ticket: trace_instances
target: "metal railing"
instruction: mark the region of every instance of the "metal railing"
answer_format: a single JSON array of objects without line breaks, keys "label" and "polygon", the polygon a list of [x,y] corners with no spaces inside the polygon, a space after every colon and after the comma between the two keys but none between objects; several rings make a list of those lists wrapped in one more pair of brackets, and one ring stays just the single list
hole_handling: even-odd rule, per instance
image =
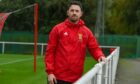
[{"label": "metal railing", "polygon": [[[24,42],[0,42],[1,45],[2,43],[2,46],[1,50],[3,51],[1,51],[3,55],[5,53],[5,49],[6,49],[5,45],[9,44],[12,45],[16,45],[14,44],[19,45],[32,45],[33,47],[34,43]],[[41,48],[40,53],[41,51],[41,57],[43,55],[44,51],[44,46],[48,45],[45,43],[37,43],[37,46],[41,46]]]},{"label": "metal railing", "polygon": [[108,57],[107,55],[107,59],[108,61],[106,63],[102,62],[98,63],[88,72],[77,81],[73,84],[115,84],[115,79],[117,67],[118,62],[119,58],[119,55],[120,47],[110,46],[111,47],[107,46],[102,46],[102,48],[114,48],[114,50]]}]

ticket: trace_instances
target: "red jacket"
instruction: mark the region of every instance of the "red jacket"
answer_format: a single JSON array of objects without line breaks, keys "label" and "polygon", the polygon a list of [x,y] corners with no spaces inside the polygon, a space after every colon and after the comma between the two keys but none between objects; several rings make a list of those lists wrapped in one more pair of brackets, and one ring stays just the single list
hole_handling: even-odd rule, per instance
[{"label": "red jacket", "polygon": [[57,79],[66,81],[73,82],[80,78],[83,72],[84,63],[86,51],[86,47],[88,48],[92,56],[97,60],[102,56],[104,56],[104,55],[99,47],[97,42],[91,31],[85,26],[83,21],[80,19],[78,23],[79,24],[74,24],[68,21],[70,20],[66,19],[65,21],[55,26],[52,30],[49,37],[48,45],[46,51],[45,60],[46,68],[46,72],[49,74],[53,74],[55,75]]}]

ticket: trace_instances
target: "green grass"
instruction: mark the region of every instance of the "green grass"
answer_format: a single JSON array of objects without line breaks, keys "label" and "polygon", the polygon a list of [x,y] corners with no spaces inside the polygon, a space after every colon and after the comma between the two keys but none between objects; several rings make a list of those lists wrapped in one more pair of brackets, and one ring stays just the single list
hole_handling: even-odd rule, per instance
[{"label": "green grass", "polygon": [[[0,54],[0,84],[47,84],[46,79],[47,79],[45,71],[44,63],[44,59],[42,58],[45,58],[40,56],[38,59],[37,57],[37,69],[36,73],[34,73],[33,66],[33,56],[29,55],[20,55],[4,54],[5,55]],[[96,63],[91,57],[87,57],[85,63],[84,73],[85,73]],[[18,60],[19,60],[21,61],[19,62],[14,62]],[[13,62],[15,63],[12,63]]]}]

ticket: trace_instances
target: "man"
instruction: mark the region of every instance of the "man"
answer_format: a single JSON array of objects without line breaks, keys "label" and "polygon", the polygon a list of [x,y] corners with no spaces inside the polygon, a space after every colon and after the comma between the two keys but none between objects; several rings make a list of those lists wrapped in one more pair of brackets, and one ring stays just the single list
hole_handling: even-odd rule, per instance
[{"label": "man", "polygon": [[98,61],[100,60],[105,61],[106,59],[104,56],[104,55],[99,47],[97,42],[91,31],[86,27],[84,23],[80,18],[82,16],[83,12],[83,10],[80,2],[76,1],[72,1],[68,7],[67,13],[68,17],[65,21],[55,26],[50,33],[48,44],[46,51],[45,60],[46,67],[46,71],[48,75],[48,80],[49,84],[71,84],[73,83],[81,77],[83,72],[83,68],[85,57],[86,51],[86,47],[88,48],[93,58],[97,60]]}]

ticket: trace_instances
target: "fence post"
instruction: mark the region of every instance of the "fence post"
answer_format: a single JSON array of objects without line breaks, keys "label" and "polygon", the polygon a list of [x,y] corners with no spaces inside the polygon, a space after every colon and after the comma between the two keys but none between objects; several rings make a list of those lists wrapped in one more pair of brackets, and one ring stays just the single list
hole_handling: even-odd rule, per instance
[{"label": "fence post", "polygon": [[109,66],[108,69],[108,75],[109,79],[108,80],[108,84],[111,84],[111,60],[109,60],[108,65]]},{"label": "fence post", "polygon": [[137,37],[137,44],[136,48],[137,46],[136,50],[137,48],[136,53],[136,57],[140,57],[140,37]]},{"label": "fence post", "polygon": [[5,42],[2,42],[2,54],[4,54],[5,50]]},{"label": "fence post", "polygon": [[103,69],[101,64],[98,64],[100,68],[99,72],[97,74],[97,84],[102,84],[102,77],[103,73],[102,75],[102,69]]},{"label": "fence post", "polygon": [[106,65],[105,70],[106,68],[105,73],[105,77],[104,75],[105,79],[105,84],[108,84],[108,62],[104,65]]},{"label": "fence post", "polygon": [[43,56],[44,49],[44,45],[42,43],[41,45],[41,56]]}]

